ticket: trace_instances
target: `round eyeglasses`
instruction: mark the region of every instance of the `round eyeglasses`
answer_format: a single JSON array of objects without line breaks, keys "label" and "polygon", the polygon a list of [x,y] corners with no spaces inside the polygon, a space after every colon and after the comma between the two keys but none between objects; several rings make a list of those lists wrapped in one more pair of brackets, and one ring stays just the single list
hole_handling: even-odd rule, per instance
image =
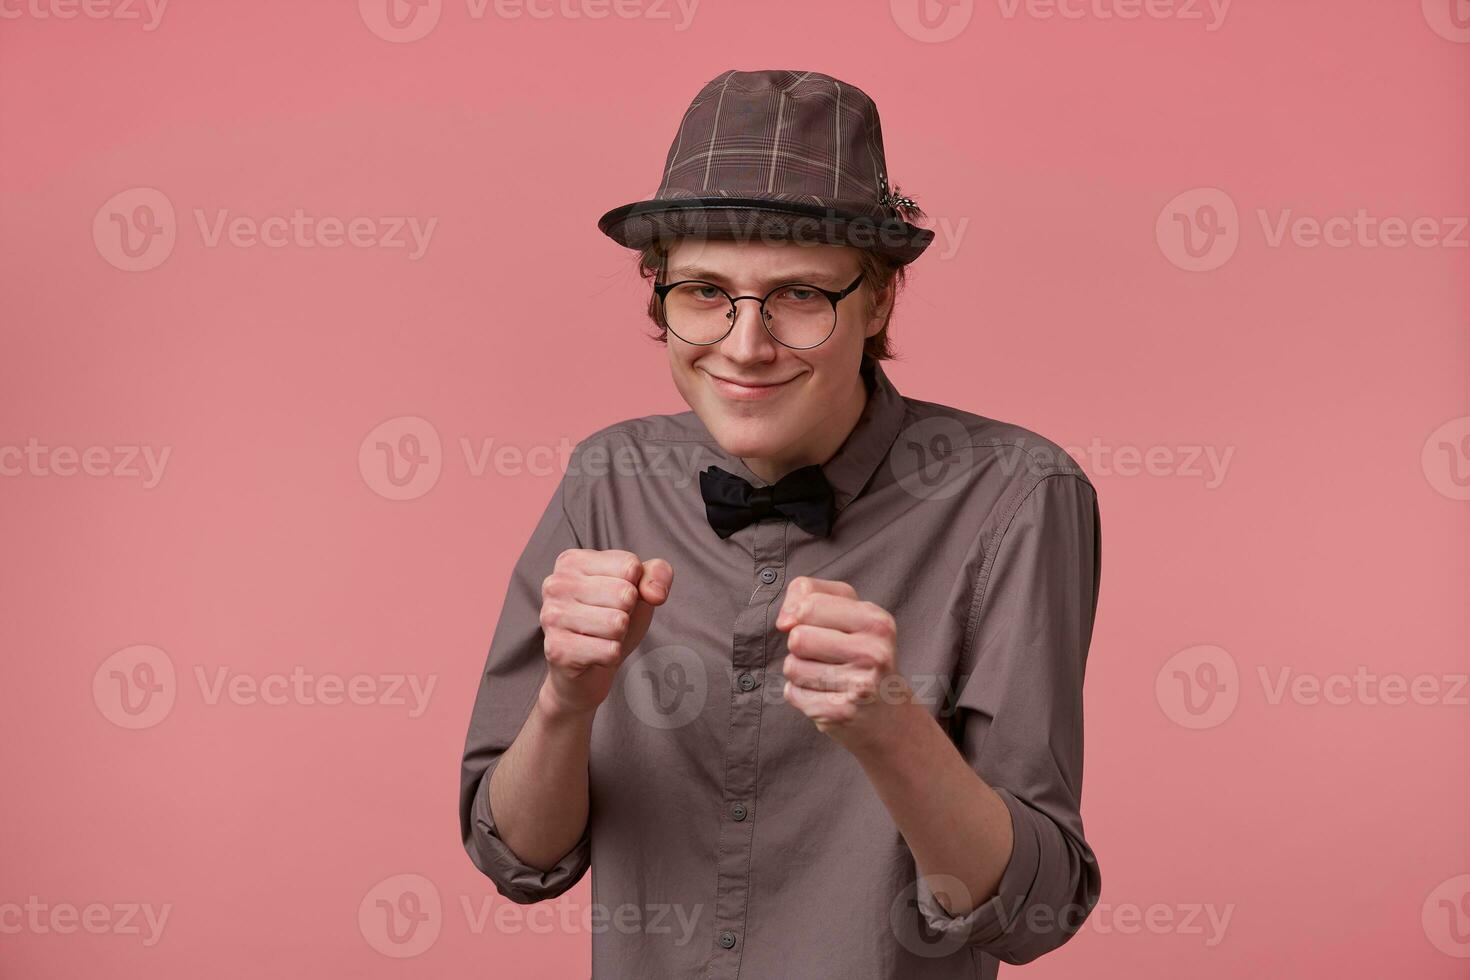
[{"label": "round eyeglasses", "polygon": [[806,349],[818,346],[831,336],[837,321],[837,303],[858,289],[864,277],[861,273],[849,286],[837,292],[807,283],[793,282],[777,286],[764,296],[733,296],[716,284],[702,280],[685,280],[652,286],[658,297],[664,324],[670,332],[686,343],[703,346],[717,343],[725,338],[733,328],[737,314],[736,303],[741,300],[757,300],[760,304],[761,321],[772,338],[787,348]]}]

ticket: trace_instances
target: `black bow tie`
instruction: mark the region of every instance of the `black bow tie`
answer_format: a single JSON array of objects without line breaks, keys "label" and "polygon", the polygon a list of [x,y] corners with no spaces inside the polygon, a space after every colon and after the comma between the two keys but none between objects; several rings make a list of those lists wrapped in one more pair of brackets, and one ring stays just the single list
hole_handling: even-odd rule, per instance
[{"label": "black bow tie", "polygon": [[723,540],[749,524],[768,517],[786,517],[811,534],[824,537],[829,534],[835,515],[834,494],[819,464],[812,464],[792,471],[772,485],[756,488],[742,478],[716,466],[710,466],[699,474],[701,494],[705,502],[708,522]]}]

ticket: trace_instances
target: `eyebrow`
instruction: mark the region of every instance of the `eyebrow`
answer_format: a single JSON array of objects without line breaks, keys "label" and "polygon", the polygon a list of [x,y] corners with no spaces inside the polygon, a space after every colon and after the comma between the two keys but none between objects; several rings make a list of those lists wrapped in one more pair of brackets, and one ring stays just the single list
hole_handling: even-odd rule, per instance
[{"label": "eyebrow", "polygon": [[[824,282],[830,283],[833,277],[832,272],[810,269],[799,269],[793,272],[761,280],[761,284],[773,286],[796,282],[802,282],[818,285]],[[686,279],[696,279],[724,283],[729,281],[718,272],[698,266],[686,265],[666,272],[668,283]],[[840,289],[845,283],[828,288]]]}]

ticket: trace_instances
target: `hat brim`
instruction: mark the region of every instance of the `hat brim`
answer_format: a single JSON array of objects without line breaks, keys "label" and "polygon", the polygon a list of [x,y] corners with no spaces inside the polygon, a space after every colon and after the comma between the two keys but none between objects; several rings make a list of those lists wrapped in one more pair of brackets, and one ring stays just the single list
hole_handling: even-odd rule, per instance
[{"label": "hat brim", "polygon": [[892,215],[878,216],[806,203],[727,197],[696,197],[636,202],[613,209],[600,217],[597,227],[619,245],[640,250],[658,240],[670,243],[677,238],[688,237],[841,245],[875,250],[904,265],[916,259],[932,241],[935,234]]}]

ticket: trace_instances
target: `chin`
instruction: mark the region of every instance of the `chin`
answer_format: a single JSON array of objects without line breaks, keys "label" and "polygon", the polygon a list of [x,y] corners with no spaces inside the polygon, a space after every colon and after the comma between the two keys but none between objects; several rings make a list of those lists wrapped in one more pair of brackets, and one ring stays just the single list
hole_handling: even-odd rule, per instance
[{"label": "chin", "polygon": [[733,417],[724,412],[719,412],[715,417],[708,420],[706,425],[724,450],[734,456],[759,459],[777,457],[787,448],[789,438],[780,428],[761,419]]}]

